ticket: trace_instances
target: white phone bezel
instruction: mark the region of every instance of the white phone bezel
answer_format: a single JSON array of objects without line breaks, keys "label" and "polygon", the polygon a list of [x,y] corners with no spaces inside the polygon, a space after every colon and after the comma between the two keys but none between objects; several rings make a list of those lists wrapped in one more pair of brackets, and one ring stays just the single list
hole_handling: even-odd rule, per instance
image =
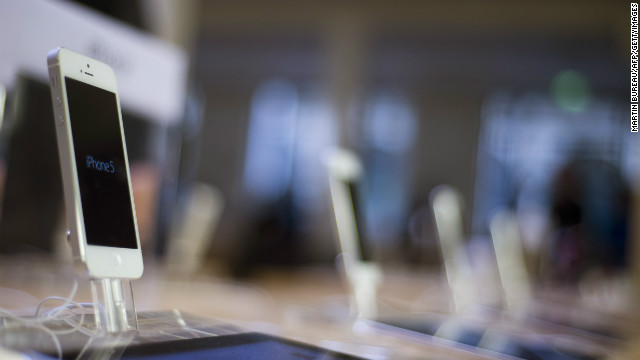
[{"label": "white phone bezel", "polygon": [[[56,48],[49,53],[48,64],[62,176],[70,240],[77,273],[90,279],[103,278],[124,278],[135,279],[141,276],[143,272],[142,254],[130,177],[130,173],[122,122],[121,110],[115,75],[112,69],[106,64],[64,48]],[[131,203],[137,245],[137,249],[90,245],[87,241],[79,185],[70,119],[65,81],[65,76],[111,92],[115,94],[119,118],[128,186]]]},{"label": "white phone bezel", "polygon": [[2,126],[5,106],[6,94],[6,89],[3,84],[0,83],[0,129]]}]

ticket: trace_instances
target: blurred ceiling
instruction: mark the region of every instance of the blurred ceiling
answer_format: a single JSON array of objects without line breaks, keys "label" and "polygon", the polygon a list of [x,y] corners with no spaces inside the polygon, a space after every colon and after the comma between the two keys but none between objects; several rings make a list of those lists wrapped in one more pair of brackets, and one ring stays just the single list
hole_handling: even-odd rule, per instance
[{"label": "blurred ceiling", "polygon": [[293,0],[266,1],[256,0],[240,1],[202,1],[200,14],[203,28],[207,30],[245,31],[289,29],[309,29],[320,28],[333,22],[347,19],[381,30],[421,30],[444,31],[451,33],[484,32],[551,33],[597,33],[626,30],[627,24],[628,3],[619,1],[581,1],[571,0],[522,2],[507,0],[478,1],[474,0],[442,1],[404,0],[341,1],[337,0],[300,2]]},{"label": "blurred ceiling", "polygon": [[[402,0],[398,1],[320,1],[304,2],[289,0],[271,1],[248,0],[244,1],[201,1],[199,10],[200,30],[199,57],[206,64],[218,63],[221,74],[246,74],[253,67],[242,62],[264,59],[262,66],[272,64],[275,73],[286,67],[289,73],[309,77],[309,69],[318,69],[318,46],[325,50],[329,73],[341,73],[336,78],[350,77],[355,84],[363,76],[383,82],[387,79],[424,85],[435,84],[440,92],[450,85],[459,91],[459,87],[527,84],[545,86],[560,68],[575,68],[589,75],[596,87],[603,91],[621,91],[620,83],[625,80],[620,68],[626,66],[629,40],[627,20],[628,6],[625,2],[599,1],[586,2],[571,0],[523,2],[502,0],[480,1],[471,0],[443,1]],[[236,53],[244,48],[259,51],[252,56]],[[203,66],[204,71],[214,71]]]}]

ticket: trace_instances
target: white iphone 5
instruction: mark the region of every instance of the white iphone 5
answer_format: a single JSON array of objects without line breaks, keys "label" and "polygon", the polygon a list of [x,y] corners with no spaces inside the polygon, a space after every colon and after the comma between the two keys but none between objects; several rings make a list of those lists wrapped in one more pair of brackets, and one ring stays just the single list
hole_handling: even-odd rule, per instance
[{"label": "white iphone 5", "polygon": [[48,65],[65,199],[69,236],[77,271],[86,278],[139,278],[143,271],[143,262],[130,178],[130,174],[115,75],[112,69],[106,64],[64,48],[57,48],[48,54]]}]

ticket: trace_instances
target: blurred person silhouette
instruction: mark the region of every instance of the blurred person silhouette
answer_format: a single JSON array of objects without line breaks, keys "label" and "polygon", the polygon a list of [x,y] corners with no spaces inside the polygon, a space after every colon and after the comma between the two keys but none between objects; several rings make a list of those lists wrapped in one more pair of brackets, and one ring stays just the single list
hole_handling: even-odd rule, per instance
[{"label": "blurred person silhouette", "polygon": [[563,283],[574,284],[590,272],[599,271],[609,274],[619,271],[626,266],[626,257],[629,201],[629,190],[618,167],[596,155],[596,149],[588,143],[581,143],[576,147],[572,156],[559,170],[552,181],[551,196],[551,215],[554,225],[550,257],[553,280]]}]

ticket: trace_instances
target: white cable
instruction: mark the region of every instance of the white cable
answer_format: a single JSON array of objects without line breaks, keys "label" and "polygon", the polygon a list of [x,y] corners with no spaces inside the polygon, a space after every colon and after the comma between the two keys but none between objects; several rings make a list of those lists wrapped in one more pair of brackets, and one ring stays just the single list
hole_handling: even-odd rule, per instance
[{"label": "white cable", "polygon": [[[78,313],[73,310],[89,308],[95,306],[91,303],[79,303],[73,300],[76,294],[78,287],[78,281],[75,279],[68,297],[50,296],[42,299],[36,308],[34,317],[30,318],[16,315],[10,310],[0,307],[0,313],[13,320],[18,324],[44,331],[50,336],[54,344],[58,359],[62,359],[62,347],[58,335],[68,334],[79,331],[88,336],[93,336],[99,333],[99,331],[92,331],[84,326],[85,315],[84,311]],[[54,330],[46,326],[47,322],[55,320],[63,321],[72,328],[63,330]],[[62,305],[48,310],[41,315],[40,312],[46,302],[53,300],[65,301]],[[71,320],[72,317],[79,314],[80,315],[79,323]],[[63,311],[71,312],[67,316],[62,316]],[[6,330],[14,324],[10,324],[4,327]]]},{"label": "white cable", "polygon": [[[38,317],[38,314],[41,307],[44,303],[50,299],[64,299],[65,303],[62,306],[58,307],[59,311],[58,312],[65,308],[73,301],[72,299],[74,298],[78,288],[78,280],[74,277],[74,282],[71,290],[69,295],[66,299],[55,296],[52,296],[44,298],[39,304],[36,310],[35,318],[36,317]],[[57,313],[53,315],[53,316],[57,315]]]},{"label": "white cable", "polygon": [[9,318],[24,325],[29,326],[36,328],[45,332],[50,336],[53,341],[57,354],[57,359],[62,359],[62,348],[57,334],[56,334],[50,329],[45,326],[40,319],[33,319],[17,316],[10,311],[0,307],[0,312]]}]

